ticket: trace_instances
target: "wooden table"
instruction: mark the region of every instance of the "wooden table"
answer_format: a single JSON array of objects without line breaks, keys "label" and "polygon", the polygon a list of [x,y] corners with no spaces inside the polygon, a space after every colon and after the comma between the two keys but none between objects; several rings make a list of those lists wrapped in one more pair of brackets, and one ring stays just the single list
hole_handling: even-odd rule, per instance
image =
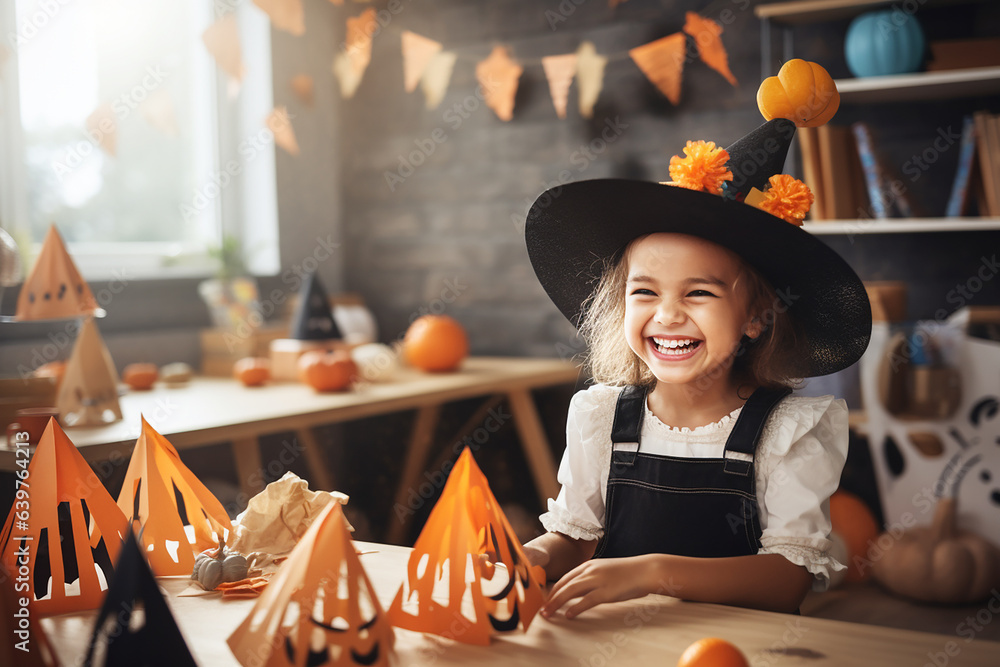
[{"label": "wooden table", "polygon": [[[199,377],[179,389],[158,384],[152,391],[127,393],[120,399],[124,420],[100,427],[66,428],[67,434],[90,464],[127,460],[140,433],[140,413],[179,450],[230,441],[241,490],[249,499],[263,487],[264,475],[257,438],[280,431],[294,431],[305,456],[316,487],[333,490],[336,484],[311,427],[408,410],[417,410],[406,453],[396,501],[405,506],[409,490],[417,487],[430,455],[441,406],[447,402],[477,397],[487,397],[482,406],[471,415],[453,442],[459,442],[482,427],[502,426],[491,411],[507,400],[541,503],[557,494],[556,464],[531,394],[532,389],[576,382],[580,373],[576,364],[556,359],[477,357],[466,359],[458,372],[430,374],[402,368],[390,382],[363,384],[348,392],[318,393],[300,383],[276,383],[249,389],[232,379]],[[409,526],[406,520],[392,521],[388,541],[399,542]],[[0,470],[15,471],[14,451],[0,448]]]},{"label": "wooden table", "polygon": [[[755,667],[772,665],[922,667],[926,664],[954,667],[994,667],[1000,663],[1000,643],[957,636],[933,634],[684,601],[654,594],[638,600],[598,606],[570,622],[560,616],[548,621],[537,616],[526,633],[516,631],[495,637],[488,648],[455,643],[433,635],[396,629],[396,651],[400,667],[423,665],[543,665],[547,666],[674,665],[685,648],[699,638],[716,635],[736,644]],[[254,600],[175,597],[187,584],[186,578],[167,578],[158,580],[168,593],[168,602],[193,655],[202,666],[223,667],[238,666],[225,641],[250,611]],[[383,608],[387,608],[404,578],[409,548],[359,543],[360,550],[377,549],[360,557]],[[40,621],[64,664],[75,664],[87,647],[96,611],[45,618]]]}]

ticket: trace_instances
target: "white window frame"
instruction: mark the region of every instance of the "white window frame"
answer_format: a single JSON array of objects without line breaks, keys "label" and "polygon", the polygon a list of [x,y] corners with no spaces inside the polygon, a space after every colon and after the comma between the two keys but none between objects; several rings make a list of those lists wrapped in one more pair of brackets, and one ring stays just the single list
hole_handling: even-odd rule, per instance
[{"label": "white window frame", "polygon": [[[204,51],[205,73],[214,80],[214,130],[206,140],[214,141],[212,176],[203,179],[202,190],[212,178],[223,174],[227,162],[234,159],[242,163],[239,171],[214,199],[222,234],[238,237],[244,250],[244,262],[252,275],[274,275],[279,272],[278,223],[274,142],[245,161],[238,152],[242,143],[266,130],[265,119],[273,107],[270,25],[267,15],[243,0],[206,2],[206,10],[214,15],[208,23],[234,11],[237,17],[246,73],[235,96],[227,76],[218,70],[211,55]],[[28,213],[23,134],[21,123],[16,43],[17,27],[14,2],[0,2],[0,41],[10,54],[0,73],[0,226],[15,235],[26,225]],[[99,241],[67,243],[69,252],[88,281],[115,279],[114,272],[123,271],[132,279],[157,279],[189,277],[208,277],[216,273],[218,266],[210,257],[207,248],[184,248],[178,243],[121,243]],[[30,255],[37,256],[41,243],[33,242]]]}]

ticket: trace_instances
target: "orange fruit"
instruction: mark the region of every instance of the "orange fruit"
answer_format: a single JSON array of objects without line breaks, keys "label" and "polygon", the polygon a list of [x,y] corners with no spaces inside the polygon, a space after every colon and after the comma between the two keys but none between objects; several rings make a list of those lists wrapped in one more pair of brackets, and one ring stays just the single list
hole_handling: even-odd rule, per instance
[{"label": "orange fruit", "polygon": [[687,648],[681,656],[676,667],[749,667],[749,663],[743,653],[733,644],[723,639],[714,637],[706,637],[696,641]]},{"label": "orange fruit", "polygon": [[256,357],[246,357],[237,361],[234,365],[233,373],[235,378],[239,380],[244,386],[251,387],[261,386],[270,380],[270,361],[268,358]]},{"label": "orange fruit", "polygon": [[451,371],[456,369],[468,354],[469,348],[468,338],[464,329],[456,320],[444,315],[427,315],[417,318],[408,328],[402,345],[405,358],[410,365],[425,371]]},{"label": "orange fruit", "polygon": [[833,532],[837,533],[843,540],[847,547],[849,559],[847,572],[845,578],[847,582],[860,582],[870,577],[871,569],[865,562],[870,545],[875,543],[880,532],[872,513],[862,500],[849,492],[838,490],[830,499],[830,512]]},{"label": "orange fruit", "polygon": [[359,369],[346,350],[329,351],[316,350],[304,353],[298,360],[299,379],[319,392],[339,391],[348,389],[357,377]]},{"label": "orange fruit", "polygon": [[132,390],[150,390],[158,378],[159,374],[159,369],[155,364],[147,363],[133,363],[127,365],[123,370],[122,379]]}]

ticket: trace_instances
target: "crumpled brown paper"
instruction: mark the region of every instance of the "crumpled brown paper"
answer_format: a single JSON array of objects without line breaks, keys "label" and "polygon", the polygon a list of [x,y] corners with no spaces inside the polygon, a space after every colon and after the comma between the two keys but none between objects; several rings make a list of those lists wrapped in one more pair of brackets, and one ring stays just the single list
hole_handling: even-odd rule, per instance
[{"label": "crumpled brown paper", "polygon": [[291,472],[286,472],[281,478],[271,483],[261,492],[249,500],[247,509],[239,515],[233,523],[235,538],[229,549],[239,553],[265,552],[274,555],[290,552],[327,505],[334,501],[346,506],[349,496],[339,492],[311,491],[306,481]]}]

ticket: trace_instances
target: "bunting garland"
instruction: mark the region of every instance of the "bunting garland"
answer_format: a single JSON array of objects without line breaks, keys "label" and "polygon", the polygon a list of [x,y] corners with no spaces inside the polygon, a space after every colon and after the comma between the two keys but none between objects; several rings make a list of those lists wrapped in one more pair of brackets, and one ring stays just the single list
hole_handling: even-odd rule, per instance
[{"label": "bunting garland", "polygon": [[704,18],[693,12],[686,12],[686,23],[683,30],[694,39],[699,55],[703,62],[726,78],[731,85],[736,86],[738,82],[728,67],[728,56],[721,42],[722,27],[714,21]]},{"label": "bunting garland", "polygon": [[333,70],[340,83],[341,93],[344,98],[352,98],[371,59],[372,38],[378,27],[375,8],[369,8],[357,17],[347,19],[347,32],[345,42],[345,49],[336,56],[333,65]]},{"label": "bunting garland", "polygon": [[413,92],[422,78],[429,62],[436,54],[442,50],[442,45],[438,42],[408,30],[404,30],[401,35],[404,73],[404,87],[407,92]]},{"label": "bunting garland", "polygon": [[549,84],[550,92],[557,115],[561,119],[565,119],[569,89],[577,70],[578,53],[544,57],[542,57],[542,66]]},{"label": "bunting garland", "polygon": [[486,105],[492,109],[501,120],[508,121],[512,119],[514,102],[520,76],[524,69],[510,58],[505,47],[495,46],[489,57],[479,63],[476,67],[476,77],[483,91]]},{"label": "bunting garland", "polygon": [[676,33],[642,46],[631,49],[628,53],[636,64],[653,84],[675,105],[679,104],[686,44],[686,39],[684,33]]},{"label": "bunting garland", "polygon": [[593,109],[599,96],[603,86],[604,69],[608,61],[607,57],[597,54],[594,45],[588,41],[581,44],[577,52],[577,66],[578,104],[581,116],[585,118],[591,118],[593,114]]},{"label": "bunting garland", "polygon": [[442,100],[446,92],[457,57],[454,52],[442,51],[432,57],[425,68],[421,82],[421,87],[425,97],[427,110],[436,108]]}]

